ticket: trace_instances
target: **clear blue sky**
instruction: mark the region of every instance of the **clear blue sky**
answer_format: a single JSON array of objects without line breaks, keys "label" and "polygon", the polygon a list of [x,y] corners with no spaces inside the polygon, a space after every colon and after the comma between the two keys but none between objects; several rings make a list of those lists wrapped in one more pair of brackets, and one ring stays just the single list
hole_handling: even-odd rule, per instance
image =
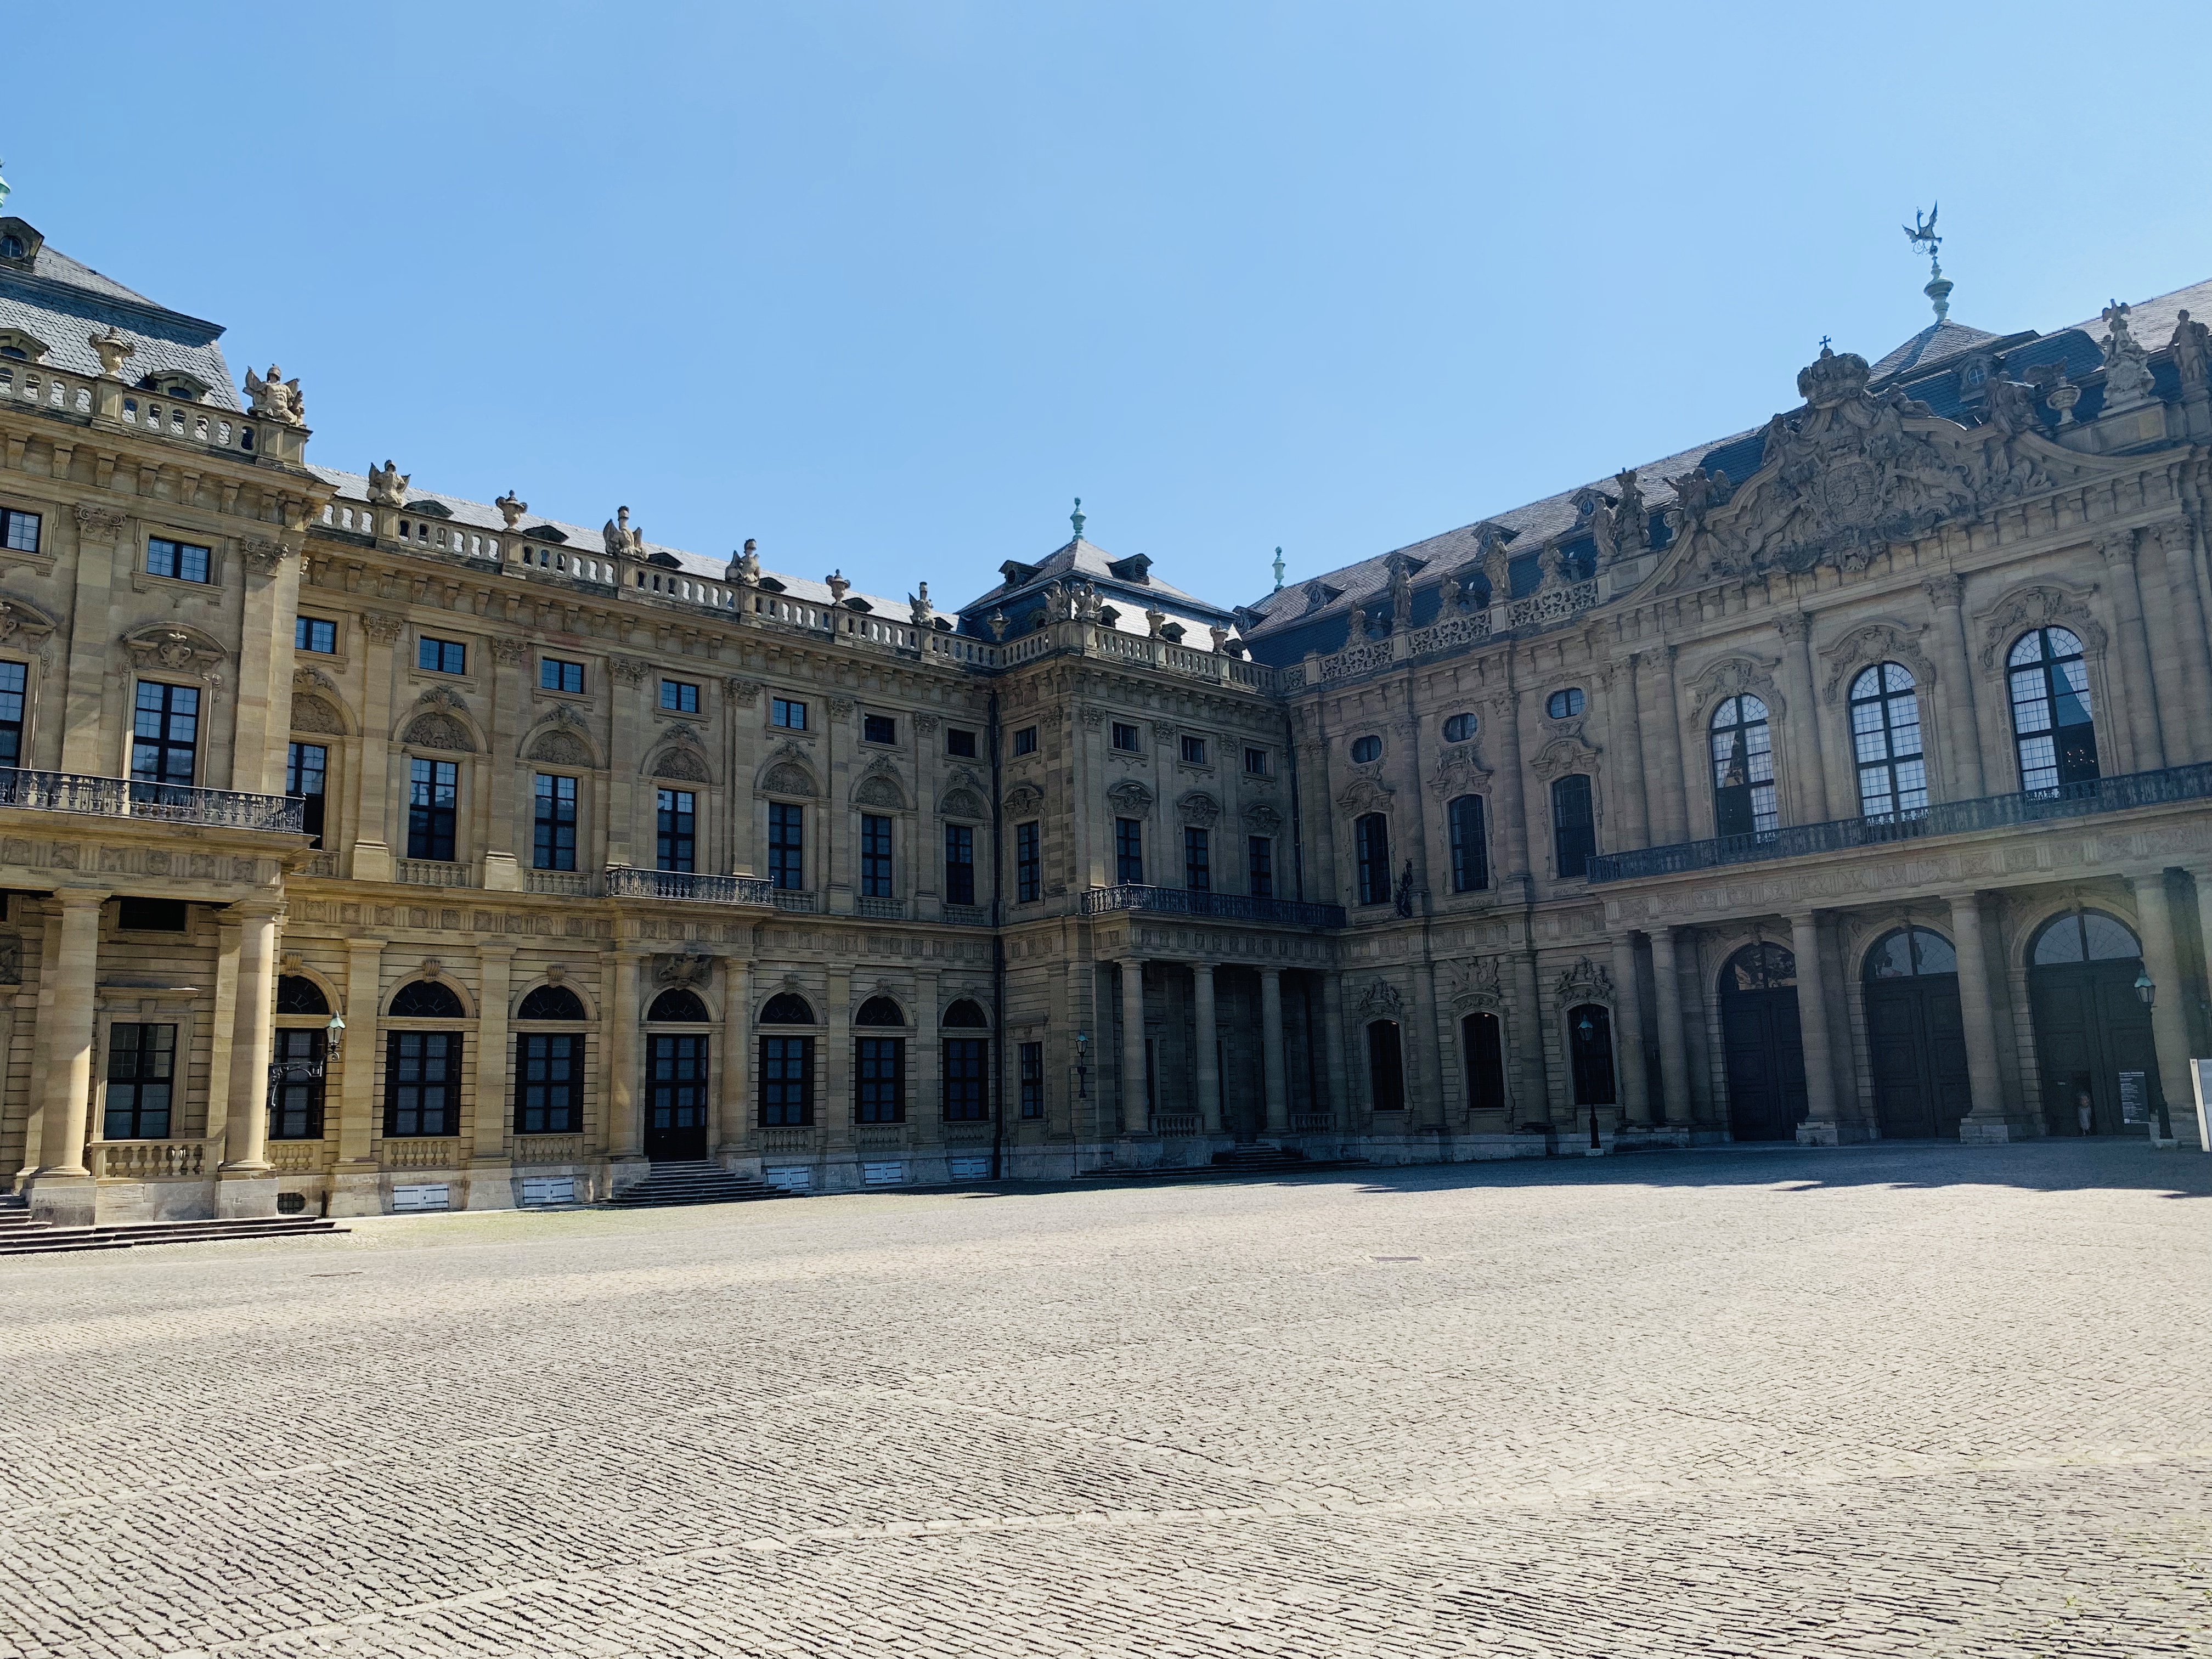
[{"label": "clear blue sky", "polygon": [[1278,543],[1296,580],[1765,419],[1825,334],[1873,357],[1929,319],[1899,222],[1940,197],[1955,319],[1991,329],[2055,326],[2212,275],[2203,102],[2212,8],[2143,3],[2101,31],[2095,9],[2018,3],[1727,8],[1225,3],[481,3],[178,7],[131,3],[13,8],[0,147],[17,210],[69,252],[179,308],[224,322],[234,368],[276,361],[303,380],[318,459],[359,471],[391,455],[418,485],[488,499],[512,485],[539,511],[596,525],[626,501],[651,538],[720,556],[754,536],[769,568],[963,600],[1065,539],[1070,496],[1084,496],[1093,539],[1225,603],[1264,592]]}]

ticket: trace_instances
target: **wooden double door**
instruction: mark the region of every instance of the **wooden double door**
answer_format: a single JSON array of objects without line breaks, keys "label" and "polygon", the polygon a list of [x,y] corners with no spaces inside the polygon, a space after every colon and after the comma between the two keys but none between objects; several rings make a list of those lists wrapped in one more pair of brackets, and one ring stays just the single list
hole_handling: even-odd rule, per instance
[{"label": "wooden double door", "polygon": [[1864,981],[1864,1007],[1877,1121],[1884,1139],[1954,1139],[1972,1103],[1957,976],[1954,973]]},{"label": "wooden double door", "polygon": [[1721,1000],[1731,1135],[1737,1140],[1795,1140],[1797,1125],[1807,1116],[1807,1096],[1797,993],[1795,986],[1743,989],[1723,984]]},{"label": "wooden double door", "polygon": [[2158,1095],[2158,1073],[2150,1015],[2133,988],[2142,966],[2139,958],[2035,966],[2029,972],[2029,992],[2043,1090],[2046,1132],[2057,1135],[2144,1135],[2145,1126],[2124,1122],[2121,1096],[2123,1073],[2140,1073],[2144,1098],[2154,1110]]}]

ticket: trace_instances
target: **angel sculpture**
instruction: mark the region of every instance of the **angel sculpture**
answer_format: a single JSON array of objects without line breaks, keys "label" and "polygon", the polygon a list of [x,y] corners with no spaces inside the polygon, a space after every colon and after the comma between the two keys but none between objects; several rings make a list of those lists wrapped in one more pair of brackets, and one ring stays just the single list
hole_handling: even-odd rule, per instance
[{"label": "angel sculpture", "polygon": [[282,380],[280,368],[273,362],[265,378],[256,374],[249,367],[246,378],[246,386],[254,415],[287,425],[304,424],[304,405],[297,377],[289,381]]},{"label": "angel sculpture", "polygon": [[368,473],[368,496],[372,504],[393,507],[404,507],[410,475],[398,474],[394,463],[388,459],[380,469],[373,464]]}]

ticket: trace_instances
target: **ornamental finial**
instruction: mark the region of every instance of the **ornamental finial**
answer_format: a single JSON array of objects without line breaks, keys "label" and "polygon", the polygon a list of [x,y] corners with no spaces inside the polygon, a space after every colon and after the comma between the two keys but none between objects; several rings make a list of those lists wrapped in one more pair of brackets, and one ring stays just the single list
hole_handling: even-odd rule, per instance
[{"label": "ornamental finial", "polygon": [[1081,498],[1077,496],[1074,500],[1074,508],[1070,516],[1074,539],[1082,540],[1086,515],[1081,511]]},{"label": "ornamental finial", "polygon": [[1281,547],[1275,548],[1275,556],[1273,562],[1273,569],[1274,579],[1274,591],[1279,592],[1283,588],[1285,567]]},{"label": "ornamental finial", "polygon": [[1923,222],[1917,208],[1915,225],[1903,228],[1910,243],[1917,250],[1924,246],[1929,253],[1931,277],[1923,289],[1932,303],[1939,325],[1948,318],[1949,295],[1954,285],[1942,273],[1938,252],[1942,240],[1936,228],[1940,210],[1940,202],[1929,210]]}]

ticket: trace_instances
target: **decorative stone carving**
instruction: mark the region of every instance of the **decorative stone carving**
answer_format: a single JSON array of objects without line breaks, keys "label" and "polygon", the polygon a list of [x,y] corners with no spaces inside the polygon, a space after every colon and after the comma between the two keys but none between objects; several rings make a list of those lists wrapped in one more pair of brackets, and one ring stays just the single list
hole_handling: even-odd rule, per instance
[{"label": "decorative stone carving", "polygon": [[276,539],[253,535],[240,538],[239,544],[240,556],[251,572],[264,576],[273,575],[295,550]]},{"label": "decorative stone carving", "polygon": [[1025,781],[1016,784],[1007,790],[1002,800],[1006,810],[1018,816],[1025,816],[1041,810],[1044,799],[1043,792],[1036,784]]},{"label": "decorative stone carving", "polygon": [[805,751],[794,743],[787,741],[763,764],[757,792],[763,794],[813,798],[820,793]]},{"label": "decorative stone carving", "polygon": [[1687,687],[1692,706],[1703,711],[1727,697],[1748,692],[1765,701],[1771,714],[1779,715],[1784,707],[1771,676],[1780,659],[1762,659],[1743,655],[1732,655],[1717,659],[1703,669]]},{"label": "decorative stone carving", "polygon": [[331,700],[320,695],[304,694],[295,690],[290,708],[289,728],[293,732],[343,736],[348,730],[343,716]]},{"label": "decorative stone carving", "polygon": [[2138,406],[2153,400],[2152,377],[2142,345],[2133,337],[2128,322],[2131,307],[2114,299],[2101,313],[2109,332],[2099,343],[2106,359],[2106,390],[2104,412],[2107,415]]},{"label": "decorative stone carving", "polygon": [[556,728],[546,732],[537,739],[528,753],[532,760],[546,763],[591,768],[596,764],[594,757],[584,740],[574,732]]},{"label": "decorative stone carving", "polygon": [[1964,584],[1963,579],[1955,574],[1943,574],[1925,579],[1922,585],[1923,591],[1931,605],[1940,609],[1958,605],[1962,599]]},{"label": "decorative stone carving", "polygon": [[1801,644],[1808,639],[1812,629],[1812,618],[1803,612],[1793,611],[1777,617],[1775,623],[1777,631],[1785,641],[1793,644]]},{"label": "decorative stone carving", "polygon": [[508,492],[495,499],[494,505],[501,513],[505,528],[513,530],[529,509],[527,502],[520,500],[510,488]]},{"label": "decorative stone carving", "polygon": [[1243,806],[1240,814],[1243,823],[1250,833],[1265,836],[1273,836],[1280,831],[1284,822],[1281,813],[1273,806],[1265,802],[1251,802]]},{"label": "decorative stone carving", "polygon": [[1398,988],[1387,981],[1378,977],[1369,981],[1359,996],[1357,1006],[1363,1015],[1383,1018],[1395,1018],[1402,1008],[1403,998]]},{"label": "decorative stone carving", "polygon": [[1337,805],[1346,813],[1355,816],[1370,812],[1389,811],[1394,792],[1380,775],[1378,770],[1363,770],[1352,776],[1337,797]]},{"label": "decorative stone carving", "polygon": [[19,648],[33,648],[52,633],[54,624],[37,608],[19,599],[0,599],[0,643],[13,643]]},{"label": "decorative stone carving", "polygon": [[520,637],[494,635],[489,641],[490,647],[495,661],[501,665],[512,667],[523,665],[527,660],[531,647],[528,640]]},{"label": "decorative stone carving", "polygon": [[730,678],[724,680],[724,690],[736,706],[745,708],[755,707],[764,687],[761,682],[740,678]]},{"label": "decorative stone carving", "polygon": [[1613,480],[1617,493],[1607,517],[1614,556],[1631,557],[1646,550],[1649,545],[1649,510],[1644,500],[1637,470],[1630,467],[1615,475]]},{"label": "decorative stone carving", "polygon": [[603,529],[603,547],[608,556],[619,559],[642,560],[646,556],[645,544],[641,530],[631,526],[629,509],[626,505],[619,507],[616,517],[607,521]]},{"label": "decorative stone carving", "polygon": [[707,988],[711,981],[715,958],[711,955],[687,951],[679,954],[656,955],[653,959],[653,975],[656,983],[672,988],[700,990]]},{"label": "decorative stone carving", "polygon": [[1589,1002],[1612,1004],[1616,994],[1606,966],[1585,956],[1560,975],[1554,986],[1555,999],[1564,1006]]},{"label": "decorative stone carving", "polygon": [[142,626],[125,634],[123,641],[141,671],[161,670],[173,672],[189,672],[211,678],[228,657],[222,645],[209,635],[179,623],[158,623]]},{"label": "decorative stone carving", "polygon": [[1107,799],[1118,811],[1129,816],[1139,816],[1149,812],[1156,799],[1147,787],[1135,780],[1122,780],[1106,790]]},{"label": "decorative stone carving", "polygon": [[939,727],[939,719],[933,714],[918,714],[913,719],[918,735],[924,738],[933,738]]},{"label": "decorative stone carving", "polygon": [[81,503],[72,509],[81,535],[102,539],[112,539],[119,534],[128,522],[128,516],[120,511]]},{"label": "decorative stone carving", "polygon": [[1081,722],[1087,729],[1097,730],[1104,720],[1104,710],[1095,706],[1086,706],[1077,711]]},{"label": "decorative stone carving", "polygon": [[397,641],[404,631],[405,621],[402,616],[375,611],[368,611],[362,614],[361,620],[364,631],[372,641],[377,643],[388,645]]},{"label": "decorative stone carving", "polygon": [[1430,781],[1431,788],[1439,799],[1448,799],[1479,790],[1486,783],[1492,773],[1481,765],[1476,752],[1476,744],[1472,741],[1449,745],[1441,752]]},{"label": "decorative stone carving", "polygon": [[757,550],[757,539],[749,538],[744,543],[742,550],[733,556],[727,571],[727,579],[733,583],[743,586],[757,586],[761,578],[761,568]]},{"label": "decorative stone carving", "polygon": [[246,378],[246,387],[254,415],[281,424],[296,426],[304,425],[304,404],[298,380],[283,380],[280,369],[273,362],[265,378],[256,374],[249,367]]},{"label": "decorative stone carving", "polygon": [[1394,628],[1401,630],[1411,627],[1413,621],[1413,592],[1411,582],[1411,563],[1403,554],[1394,554],[1386,561],[1392,622]]},{"label": "decorative stone carving", "polygon": [[403,744],[469,753],[476,753],[476,745],[470,732],[461,721],[441,711],[419,714],[406,727],[402,738]]},{"label": "decorative stone carving", "polygon": [[862,777],[854,787],[853,800],[857,805],[896,811],[905,810],[907,804],[904,793],[896,781],[888,775],[878,773]]},{"label": "decorative stone carving", "polygon": [[92,347],[100,360],[101,374],[109,378],[120,378],[125,362],[135,355],[135,343],[121,336],[112,325],[102,334],[88,337],[88,343]]},{"label": "decorative stone carving", "polygon": [[641,683],[649,672],[649,665],[642,659],[621,656],[611,656],[608,659],[610,670],[617,681],[625,685],[635,686]]},{"label": "decorative stone carving", "polygon": [[1928,688],[1937,679],[1934,665],[1916,644],[1919,629],[1887,622],[1875,622],[1854,628],[1820,653],[1832,666],[1820,700],[1830,706],[1839,702],[1849,683],[1863,669],[1884,661],[1897,661],[1912,672],[1917,687]]},{"label": "decorative stone carving", "polygon": [[946,793],[939,801],[939,816],[948,819],[982,820],[989,816],[984,799],[972,789],[957,788]]},{"label": "decorative stone carving", "polygon": [[393,462],[388,459],[380,469],[373,464],[368,473],[367,498],[372,504],[398,508],[406,507],[411,475],[398,474]]},{"label": "decorative stone carving", "polygon": [[704,783],[710,781],[708,769],[703,758],[693,748],[672,743],[661,750],[646,770],[647,775],[667,780]]},{"label": "decorative stone carving", "polygon": [[2186,397],[2203,395],[2208,384],[2208,367],[2212,367],[2212,327],[2195,319],[2186,309],[2179,312],[2176,326],[2166,347]]},{"label": "decorative stone carving", "polygon": [[1505,1001],[1498,957],[1485,957],[1448,964],[1445,996],[1455,1011],[1463,1012],[1480,1009],[1502,1010]]},{"label": "decorative stone carving", "polygon": [[1559,777],[1574,774],[1595,774],[1601,750],[1575,733],[1564,733],[1553,738],[1529,763],[1530,769],[1547,786]]},{"label": "decorative stone carving", "polygon": [[1979,617],[1984,639],[1978,659],[1984,670],[1996,665],[2016,636],[2031,629],[2055,623],[2074,631],[2092,652],[2103,649],[2106,634],[2087,605],[2087,595],[2048,584],[2026,586],[2008,592]]},{"label": "decorative stone carving", "polygon": [[1220,805],[1211,794],[1200,790],[1193,790],[1182,796],[1177,802],[1178,813],[1182,821],[1195,827],[1205,828],[1212,826],[1220,816]]},{"label": "decorative stone carving", "polygon": [[831,719],[841,721],[848,719],[854,710],[855,705],[854,699],[843,697],[830,697],[825,702]]}]

